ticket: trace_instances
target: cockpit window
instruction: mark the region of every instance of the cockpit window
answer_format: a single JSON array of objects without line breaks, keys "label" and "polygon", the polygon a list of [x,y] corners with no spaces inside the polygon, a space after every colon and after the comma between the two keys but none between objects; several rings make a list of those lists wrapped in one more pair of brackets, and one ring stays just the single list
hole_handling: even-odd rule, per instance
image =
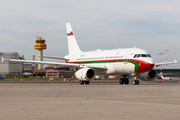
[{"label": "cockpit window", "polygon": [[136,55],[135,53],[134,58],[136,58],[137,54]]},{"label": "cockpit window", "polygon": [[151,55],[149,54],[146,55],[149,57],[151,57]]},{"label": "cockpit window", "polygon": [[147,54],[141,54],[142,57],[147,57]]},{"label": "cockpit window", "polygon": [[134,58],[145,57],[151,57],[151,55],[149,54],[136,54],[135,53]]}]

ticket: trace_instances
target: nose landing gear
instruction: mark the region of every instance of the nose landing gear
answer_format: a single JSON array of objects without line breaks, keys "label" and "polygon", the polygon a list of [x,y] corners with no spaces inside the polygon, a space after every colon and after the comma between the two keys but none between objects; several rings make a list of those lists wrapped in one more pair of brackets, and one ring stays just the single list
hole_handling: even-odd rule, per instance
[{"label": "nose landing gear", "polygon": [[139,80],[134,80],[133,83],[133,85],[139,85]]},{"label": "nose landing gear", "polygon": [[136,74],[133,75],[134,77],[133,85],[139,85],[139,80],[137,80],[136,75]]}]

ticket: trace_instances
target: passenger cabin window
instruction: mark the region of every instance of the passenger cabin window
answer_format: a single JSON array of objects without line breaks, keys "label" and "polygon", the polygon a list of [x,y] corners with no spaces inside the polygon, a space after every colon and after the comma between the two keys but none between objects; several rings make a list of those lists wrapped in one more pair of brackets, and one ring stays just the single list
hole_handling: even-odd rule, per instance
[{"label": "passenger cabin window", "polygon": [[133,58],[146,57],[151,57],[151,55],[149,54],[135,54]]}]

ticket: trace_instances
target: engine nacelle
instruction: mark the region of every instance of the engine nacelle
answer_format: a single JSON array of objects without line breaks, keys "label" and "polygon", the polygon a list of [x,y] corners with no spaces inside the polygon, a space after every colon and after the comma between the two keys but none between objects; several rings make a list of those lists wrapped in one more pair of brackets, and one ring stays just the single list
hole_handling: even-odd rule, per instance
[{"label": "engine nacelle", "polygon": [[150,70],[150,71],[144,73],[140,73],[136,76],[138,80],[139,79],[146,81],[150,81],[154,80],[157,76],[157,74],[156,70]]},{"label": "engine nacelle", "polygon": [[94,69],[90,68],[83,68],[81,69],[80,69],[74,73],[75,77],[79,79],[80,80],[93,80],[94,79],[96,74]]}]

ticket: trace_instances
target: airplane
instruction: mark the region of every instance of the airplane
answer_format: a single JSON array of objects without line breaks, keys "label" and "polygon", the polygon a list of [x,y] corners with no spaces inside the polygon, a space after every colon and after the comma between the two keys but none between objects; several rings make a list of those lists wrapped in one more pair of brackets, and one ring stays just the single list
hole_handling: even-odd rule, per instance
[{"label": "airplane", "polygon": [[33,75],[33,73],[25,72],[21,74],[26,76],[29,75]]},{"label": "airplane", "polygon": [[167,80],[172,80],[172,77],[165,77],[162,75],[160,73],[158,79]]},{"label": "airplane", "polygon": [[[80,80],[80,84],[82,85],[84,84],[88,85],[92,79],[93,80],[94,80],[96,75],[121,75],[123,76],[119,81],[120,84],[129,84],[129,79],[127,78],[128,74],[132,74],[134,75],[134,79],[133,84],[135,85],[139,85],[139,80],[137,79],[146,80],[153,80],[156,78],[157,74],[156,70],[152,69],[156,66],[164,65],[169,64],[176,64],[177,62],[175,59],[173,62],[169,62],[155,63],[152,58],[150,54],[146,51],[142,49],[134,47],[135,48],[123,48],[107,50],[103,50],[99,49],[95,51],[82,52],[80,49],[76,39],[70,23],[66,23],[68,45],[68,48],[69,54],[67,55],[63,58],[58,58],[65,61],[66,63],[53,62],[45,61],[20,60],[14,59],[9,59],[7,60],[14,61],[41,64],[46,64],[58,66],[67,66],[77,71],[74,74],[76,78]],[[2,58],[2,62],[3,61],[7,59]]]}]

